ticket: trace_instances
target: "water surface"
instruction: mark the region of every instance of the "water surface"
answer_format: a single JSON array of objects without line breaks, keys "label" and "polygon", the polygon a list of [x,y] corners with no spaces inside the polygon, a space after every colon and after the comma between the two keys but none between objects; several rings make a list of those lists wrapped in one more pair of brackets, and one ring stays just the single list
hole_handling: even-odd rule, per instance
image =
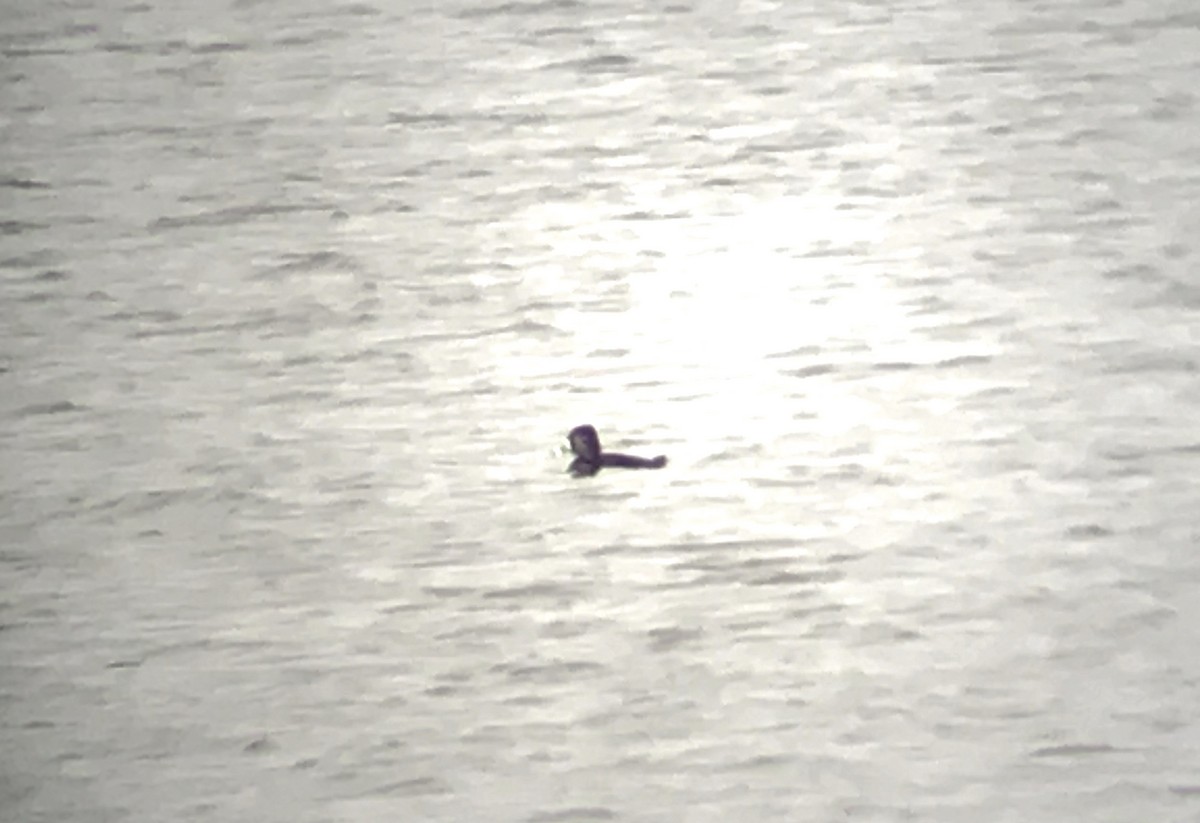
[{"label": "water surface", "polygon": [[[1187,2],[855,3],[817,10],[784,3],[701,0],[638,10],[617,2],[290,3],[38,4],[8,0],[0,43],[0,582],[0,818],[16,820],[847,820],[1190,820],[1200,815],[1199,626],[1200,301],[1195,234],[1200,222],[1200,18]],[[665,471],[566,477],[563,435],[585,421],[618,450],[672,457]]]}]

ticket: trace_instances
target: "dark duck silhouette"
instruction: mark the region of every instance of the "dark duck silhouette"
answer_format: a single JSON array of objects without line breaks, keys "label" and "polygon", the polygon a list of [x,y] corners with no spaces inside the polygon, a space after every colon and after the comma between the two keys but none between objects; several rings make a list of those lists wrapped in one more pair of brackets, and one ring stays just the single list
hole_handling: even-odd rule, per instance
[{"label": "dark duck silhouette", "polygon": [[646,458],[618,453],[602,451],[597,432],[593,426],[584,424],[576,427],[569,432],[568,439],[572,450],[576,457],[570,465],[569,470],[574,476],[593,476],[602,468],[607,467],[643,469],[655,469],[664,467],[668,459],[662,455],[652,458]]}]

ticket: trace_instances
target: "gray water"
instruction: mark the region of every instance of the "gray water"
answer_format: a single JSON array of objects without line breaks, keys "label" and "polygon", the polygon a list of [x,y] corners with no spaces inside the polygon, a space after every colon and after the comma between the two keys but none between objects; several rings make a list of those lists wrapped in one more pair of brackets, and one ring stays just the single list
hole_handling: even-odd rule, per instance
[{"label": "gray water", "polygon": [[[0,818],[6,821],[1192,821],[1200,819],[1200,271],[1200,15],[1193,0],[626,3],[622,2],[202,3],[3,0],[0,112]],[[565,476],[564,434],[591,421],[613,449],[671,458],[665,471]]]}]

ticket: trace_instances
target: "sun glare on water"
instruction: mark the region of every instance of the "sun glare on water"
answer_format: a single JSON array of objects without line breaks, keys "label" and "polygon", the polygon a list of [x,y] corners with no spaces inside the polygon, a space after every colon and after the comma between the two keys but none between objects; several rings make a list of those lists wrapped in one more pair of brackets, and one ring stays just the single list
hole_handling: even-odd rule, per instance
[{"label": "sun glare on water", "polygon": [[[779,390],[779,358],[799,352],[828,353],[849,341],[893,338],[900,333],[898,311],[886,288],[877,288],[880,272],[862,265],[861,258],[888,230],[886,218],[868,211],[839,208],[832,195],[811,194],[744,203],[701,218],[618,220],[548,210],[544,218],[589,227],[569,234],[557,232],[556,253],[577,263],[584,271],[547,270],[531,273],[532,285],[561,293],[565,285],[580,290],[577,278],[590,279],[569,308],[562,309],[558,325],[572,330],[579,354],[622,348],[633,371],[619,370],[610,379],[624,383],[658,384],[662,400],[694,399],[671,408],[671,418],[681,424],[718,430],[747,415],[760,427],[776,417],[780,426],[789,425],[794,403]],[[582,307],[597,296],[587,289],[611,290],[613,309],[592,312]],[[694,410],[696,420],[680,421]]]}]

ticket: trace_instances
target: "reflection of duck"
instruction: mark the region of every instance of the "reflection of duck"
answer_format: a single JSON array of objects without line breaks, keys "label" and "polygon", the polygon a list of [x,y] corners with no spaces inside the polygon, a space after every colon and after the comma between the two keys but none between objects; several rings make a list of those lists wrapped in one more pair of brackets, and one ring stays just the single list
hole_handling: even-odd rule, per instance
[{"label": "reflection of duck", "polygon": [[650,459],[630,455],[602,451],[596,430],[593,426],[584,424],[571,430],[567,438],[576,457],[570,465],[569,471],[576,476],[590,476],[596,474],[603,467],[633,468],[637,469],[646,468],[655,469],[665,467],[668,458],[661,455]]}]

